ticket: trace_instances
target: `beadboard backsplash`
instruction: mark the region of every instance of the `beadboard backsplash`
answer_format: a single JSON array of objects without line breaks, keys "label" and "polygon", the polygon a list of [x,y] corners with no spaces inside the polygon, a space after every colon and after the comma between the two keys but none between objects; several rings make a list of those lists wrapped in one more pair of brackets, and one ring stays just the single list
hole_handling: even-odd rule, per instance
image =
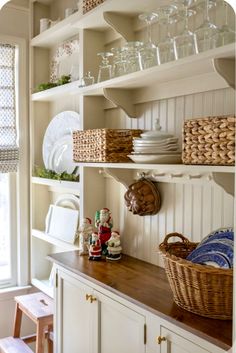
[{"label": "beadboard backsplash", "polygon": [[[114,221],[114,227],[121,231],[123,251],[127,254],[157,265],[162,265],[161,259],[157,249],[166,234],[172,232],[178,232],[183,234],[191,240],[198,242],[211,231],[221,227],[233,226],[234,217],[233,198],[217,185],[206,181],[198,185],[190,184],[159,182],[158,187],[161,193],[162,205],[160,212],[155,216],[140,217],[131,213],[125,208],[123,196],[125,192],[125,188],[109,177],[107,182],[107,206],[112,210]],[[182,144],[182,126],[185,119],[199,117],[230,114],[234,114],[235,99],[233,89],[225,89],[158,101],[137,106],[140,111],[145,111],[139,119],[131,119],[118,109],[111,109],[106,111],[106,126],[112,128],[132,128],[151,129],[156,118],[159,116],[162,129],[178,136]]]}]

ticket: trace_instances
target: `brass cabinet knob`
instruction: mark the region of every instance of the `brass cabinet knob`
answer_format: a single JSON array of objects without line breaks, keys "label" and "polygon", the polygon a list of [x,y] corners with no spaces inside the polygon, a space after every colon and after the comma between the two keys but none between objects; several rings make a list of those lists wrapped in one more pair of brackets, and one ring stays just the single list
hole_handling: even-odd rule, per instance
[{"label": "brass cabinet knob", "polygon": [[158,341],[156,342],[160,345],[163,341],[166,341],[166,337],[158,336],[156,340]]},{"label": "brass cabinet knob", "polygon": [[90,303],[92,303],[97,300],[96,298],[91,295],[87,294],[86,295],[86,300],[88,301],[89,299]]}]

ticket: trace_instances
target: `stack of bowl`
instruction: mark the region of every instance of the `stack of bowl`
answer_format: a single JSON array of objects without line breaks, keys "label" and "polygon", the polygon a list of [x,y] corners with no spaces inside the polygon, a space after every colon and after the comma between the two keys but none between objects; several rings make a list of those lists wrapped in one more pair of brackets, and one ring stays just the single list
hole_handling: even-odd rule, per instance
[{"label": "stack of bowl", "polygon": [[176,136],[161,131],[161,127],[159,123],[159,119],[156,119],[154,127],[154,130],[142,133],[140,138],[133,138],[133,150],[132,154],[128,156],[132,160],[137,163],[158,163],[162,164],[169,163],[181,163],[181,152],[178,145],[178,139]]}]

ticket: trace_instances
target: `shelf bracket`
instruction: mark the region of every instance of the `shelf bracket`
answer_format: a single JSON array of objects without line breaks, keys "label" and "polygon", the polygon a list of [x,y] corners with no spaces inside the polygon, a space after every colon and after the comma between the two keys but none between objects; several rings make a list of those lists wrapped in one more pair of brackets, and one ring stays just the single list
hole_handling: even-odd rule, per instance
[{"label": "shelf bracket", "polygon": [[133,41],[135,37],[132,24],[132,18],[128,16],[114,12],[104,12],[103,15],[105,21],[117,32],[127,41]]},{"label": "shelf bracket", "polygon": [[131,118],[136,118],[138,117],[136,111],[135,106],[133,103],[133,92],[132,90],[108,88],[103,88],[103,93],[106,99],[107,99],[120,108]]},{"label": "shelf bracket", "polygon": [[104,172],[111,176],[113,178],[120,183],[125,186],[126,190],[134,181],[134,177],[133,172],[132,170],[128,170],[111,168],[104,168]]},{"label": "shelf bracket", "polygon": [[235,59],[233,58],[215,58],[217,59],[213,59],[213,66],[216,72],[226,81],[228,85],[234,89],[235,89]]},{"label": "shelf bracket", "polygon": [[213,172],[212,175],[212,177],[215,183],[222,187],[227,193],[233,196],[235,195],[234,173],[221,173]]}]

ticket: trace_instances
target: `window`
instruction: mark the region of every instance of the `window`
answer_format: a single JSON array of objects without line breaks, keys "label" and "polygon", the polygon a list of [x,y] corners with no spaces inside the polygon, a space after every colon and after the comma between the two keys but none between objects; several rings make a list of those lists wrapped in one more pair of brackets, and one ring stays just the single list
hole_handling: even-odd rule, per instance
[{"label": "window", "polygon": [[[26,125],[27,121],[26,100],[27,93],[25,83],[27,79],[25,65],[26,67],[25,45],[24,41],[20,39],[7,37],[3,38],[0,35],[0,288],[10,287],[18,285],[24,285],[28,284],[28,269],[29,265],[28,248],[28,236],[27,232],[28,222],[27,210],[21,210],[21,207],[27,207],[27,199],[28,191],[26,186],[28,169],[27,168],[27,153],[26,149],[27,139],[27,133]],[[18,141],[20,141],[20,152],[21,156],[19,161],[19,152]],[[17,99],[20,91],[22,99]]]}]

